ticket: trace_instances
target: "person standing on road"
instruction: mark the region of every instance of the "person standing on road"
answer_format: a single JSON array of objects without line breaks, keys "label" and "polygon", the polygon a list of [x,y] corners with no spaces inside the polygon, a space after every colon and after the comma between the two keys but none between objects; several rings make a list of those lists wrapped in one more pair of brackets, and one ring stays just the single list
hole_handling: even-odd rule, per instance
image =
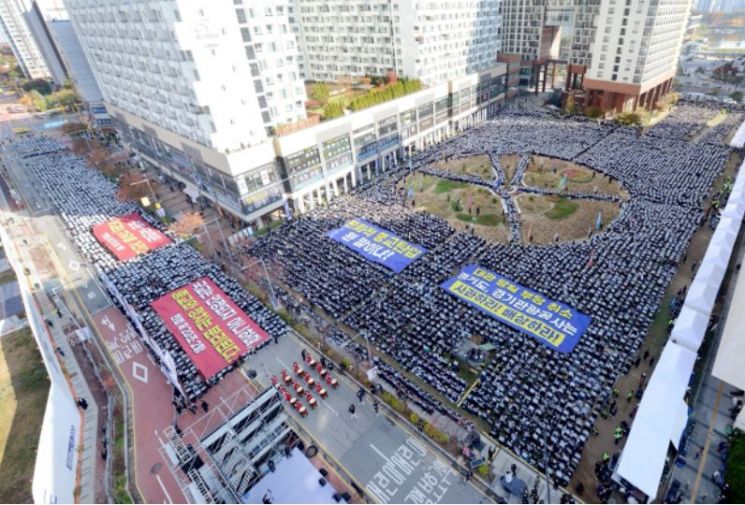
[{"label": "person standing on road", "polygon": [[348,410],[350,414],[350,418],[353,419],[357,418],[356,417],[356,408],[354,404],[350,404],[350,405]]},{"label": "person standing on road", "polygon": [[360,388],[357,392],[357,396],[359,401],[362,402],[364,398],[365,394],[365,392],[364,388],[360,387]]}]

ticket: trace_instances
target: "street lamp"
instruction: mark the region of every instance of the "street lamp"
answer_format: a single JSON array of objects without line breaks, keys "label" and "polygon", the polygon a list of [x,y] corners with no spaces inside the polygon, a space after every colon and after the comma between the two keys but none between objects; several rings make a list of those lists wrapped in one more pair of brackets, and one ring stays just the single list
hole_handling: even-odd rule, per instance
[{"label": "street lamp", "polygon": [[[270,294],[270,301],[274,310],[277,310],[278,306],[277,307],[276,299],[271,280],[269,276],[267,268],[265,262],[263,258],[258,258],[254,263],[258,262],[262,267],[263,273],[269,288]],[[242,267],[240,271],[243,272],[248,269],[253,265],[249,264]]]}]

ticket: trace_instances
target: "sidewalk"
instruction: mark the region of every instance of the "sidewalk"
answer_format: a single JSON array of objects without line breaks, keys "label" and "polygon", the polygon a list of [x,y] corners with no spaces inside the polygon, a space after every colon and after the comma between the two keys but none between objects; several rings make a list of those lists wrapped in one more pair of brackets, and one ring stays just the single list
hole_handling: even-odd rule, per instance
[{"label": "sidewalk", "polygon": [[[88,408],[82,411],[82,433],[81,438],[82,446],[79,452],[79,502],[84,503],[96,503],[96,488],[101,477],[96,475],[98,432],[98,406],[95,401],[73,352],[68,339],[63,330],[65,319],[58,318],[54,304],[45,293],[36,287],[45,285],[53,268],[50,262],[46,264],[42,262],[46,253],[43,248],[33,241],[38,235],[31,237],[25,232],[22,236],[29,244],[17,243],[16,226],[10,225],[7,230],[18,248],[21,265],[29,270],[29,275],[19,281],[28,283],[40,308],[43,317],[48,321],[54,321],[58,324],[46,325],[52,338],[51,345],[58,350],[57,357],[64,370],[76,399],[83,398],[88,402]],[[20,216],[16,214],[15,217],[17,222]]]}]

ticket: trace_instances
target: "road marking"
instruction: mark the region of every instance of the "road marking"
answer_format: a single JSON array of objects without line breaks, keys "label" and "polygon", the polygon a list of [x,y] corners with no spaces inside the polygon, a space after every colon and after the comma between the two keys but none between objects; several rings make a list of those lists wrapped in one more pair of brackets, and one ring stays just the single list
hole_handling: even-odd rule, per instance
[{"label": "road marking", "polygon": [[323,404],[324,405],[329,409],[336,415],[339,416],[339,413],[332,407],[328,403],[328,401],[324,401]]},{"label": "road marking", "polygon": [[75,272],[79,271],[80,267],[80,263],[74,260],[71,260],[69,263],[69,268]]},{"label": "road marking", "polygon": [[159,475],[156,475],[156,479],[164,493],[168,502],[168,503],[172,504],[173,502],[166,488]]},{"label": "road marking", "polygon": [[136,379],[146,384],[148,383],[148,369],[143,365],[136,361],[132,361],[132,376]]}]

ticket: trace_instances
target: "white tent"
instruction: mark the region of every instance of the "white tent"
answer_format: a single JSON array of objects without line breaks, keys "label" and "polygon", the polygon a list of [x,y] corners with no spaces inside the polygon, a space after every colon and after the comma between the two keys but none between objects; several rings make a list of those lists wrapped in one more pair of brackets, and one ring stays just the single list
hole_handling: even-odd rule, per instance
[{"label": "white tent", "polygon": [[675,322],[671,335],[671,341],[676,343],[688,349],[693,352],[697,352],[703,340],[708,323],[709,317],[689,307],[684,306]]},{"label": "white tent", "polygon": [[687,418],[687,408],[683,401],[696,358],[695,353],[675,343],[668,343],[665,347],[641,401],[626,444],[622,453],[617,471],[618,475],[645,493],[653,500],[656,496],[666,459],[669,443],[678,444]]},{"label": "white tent", "polygon": [[[714,285],[718,288],[721,284],[729,262],[731,252],[731,248],[723,247],[727,244],[718,244],[711,241],[703,258],[700,267],[696,274],[696,278],[702,277],[709,284]],[[721,237],[719,240],[723,240]]]},{"label": "white tent", "polygon": [[736,220],[742,221],[745,211],[745,202],[732,201],[728,201],[726,206],[722,215],[726,217],[730,217]]},{"label": "white tent", "polygon": [[738,129],[732,139],[730,143],[731,147],[740,149],[745,146],[745,122],[743,122]]},{"label": "white tent", "polygon": [[265,496],[271,497],[271,503],[335,504],[333,496],[337,491],[328,482],[322,485],[319,482],[322,476],[305,455],[294,447],[290,458],[285,458],[276,462],[275,471],[265,474],[243,497],[243,503],[250,504],[261,504]]},{"label": "white tent", "polygon": [[741,222],[730,217],[721,218],[713,235],[710,244],[716,244],[731,251],[733,247],[740,229]]},{"label": "white tent", "polygon": [[689,307],[700,312],[708,318],[711,314],[724,272],[723,267],[710,263],[704,263],[700,268],[689,289],[684,303],[684,307]]}]

